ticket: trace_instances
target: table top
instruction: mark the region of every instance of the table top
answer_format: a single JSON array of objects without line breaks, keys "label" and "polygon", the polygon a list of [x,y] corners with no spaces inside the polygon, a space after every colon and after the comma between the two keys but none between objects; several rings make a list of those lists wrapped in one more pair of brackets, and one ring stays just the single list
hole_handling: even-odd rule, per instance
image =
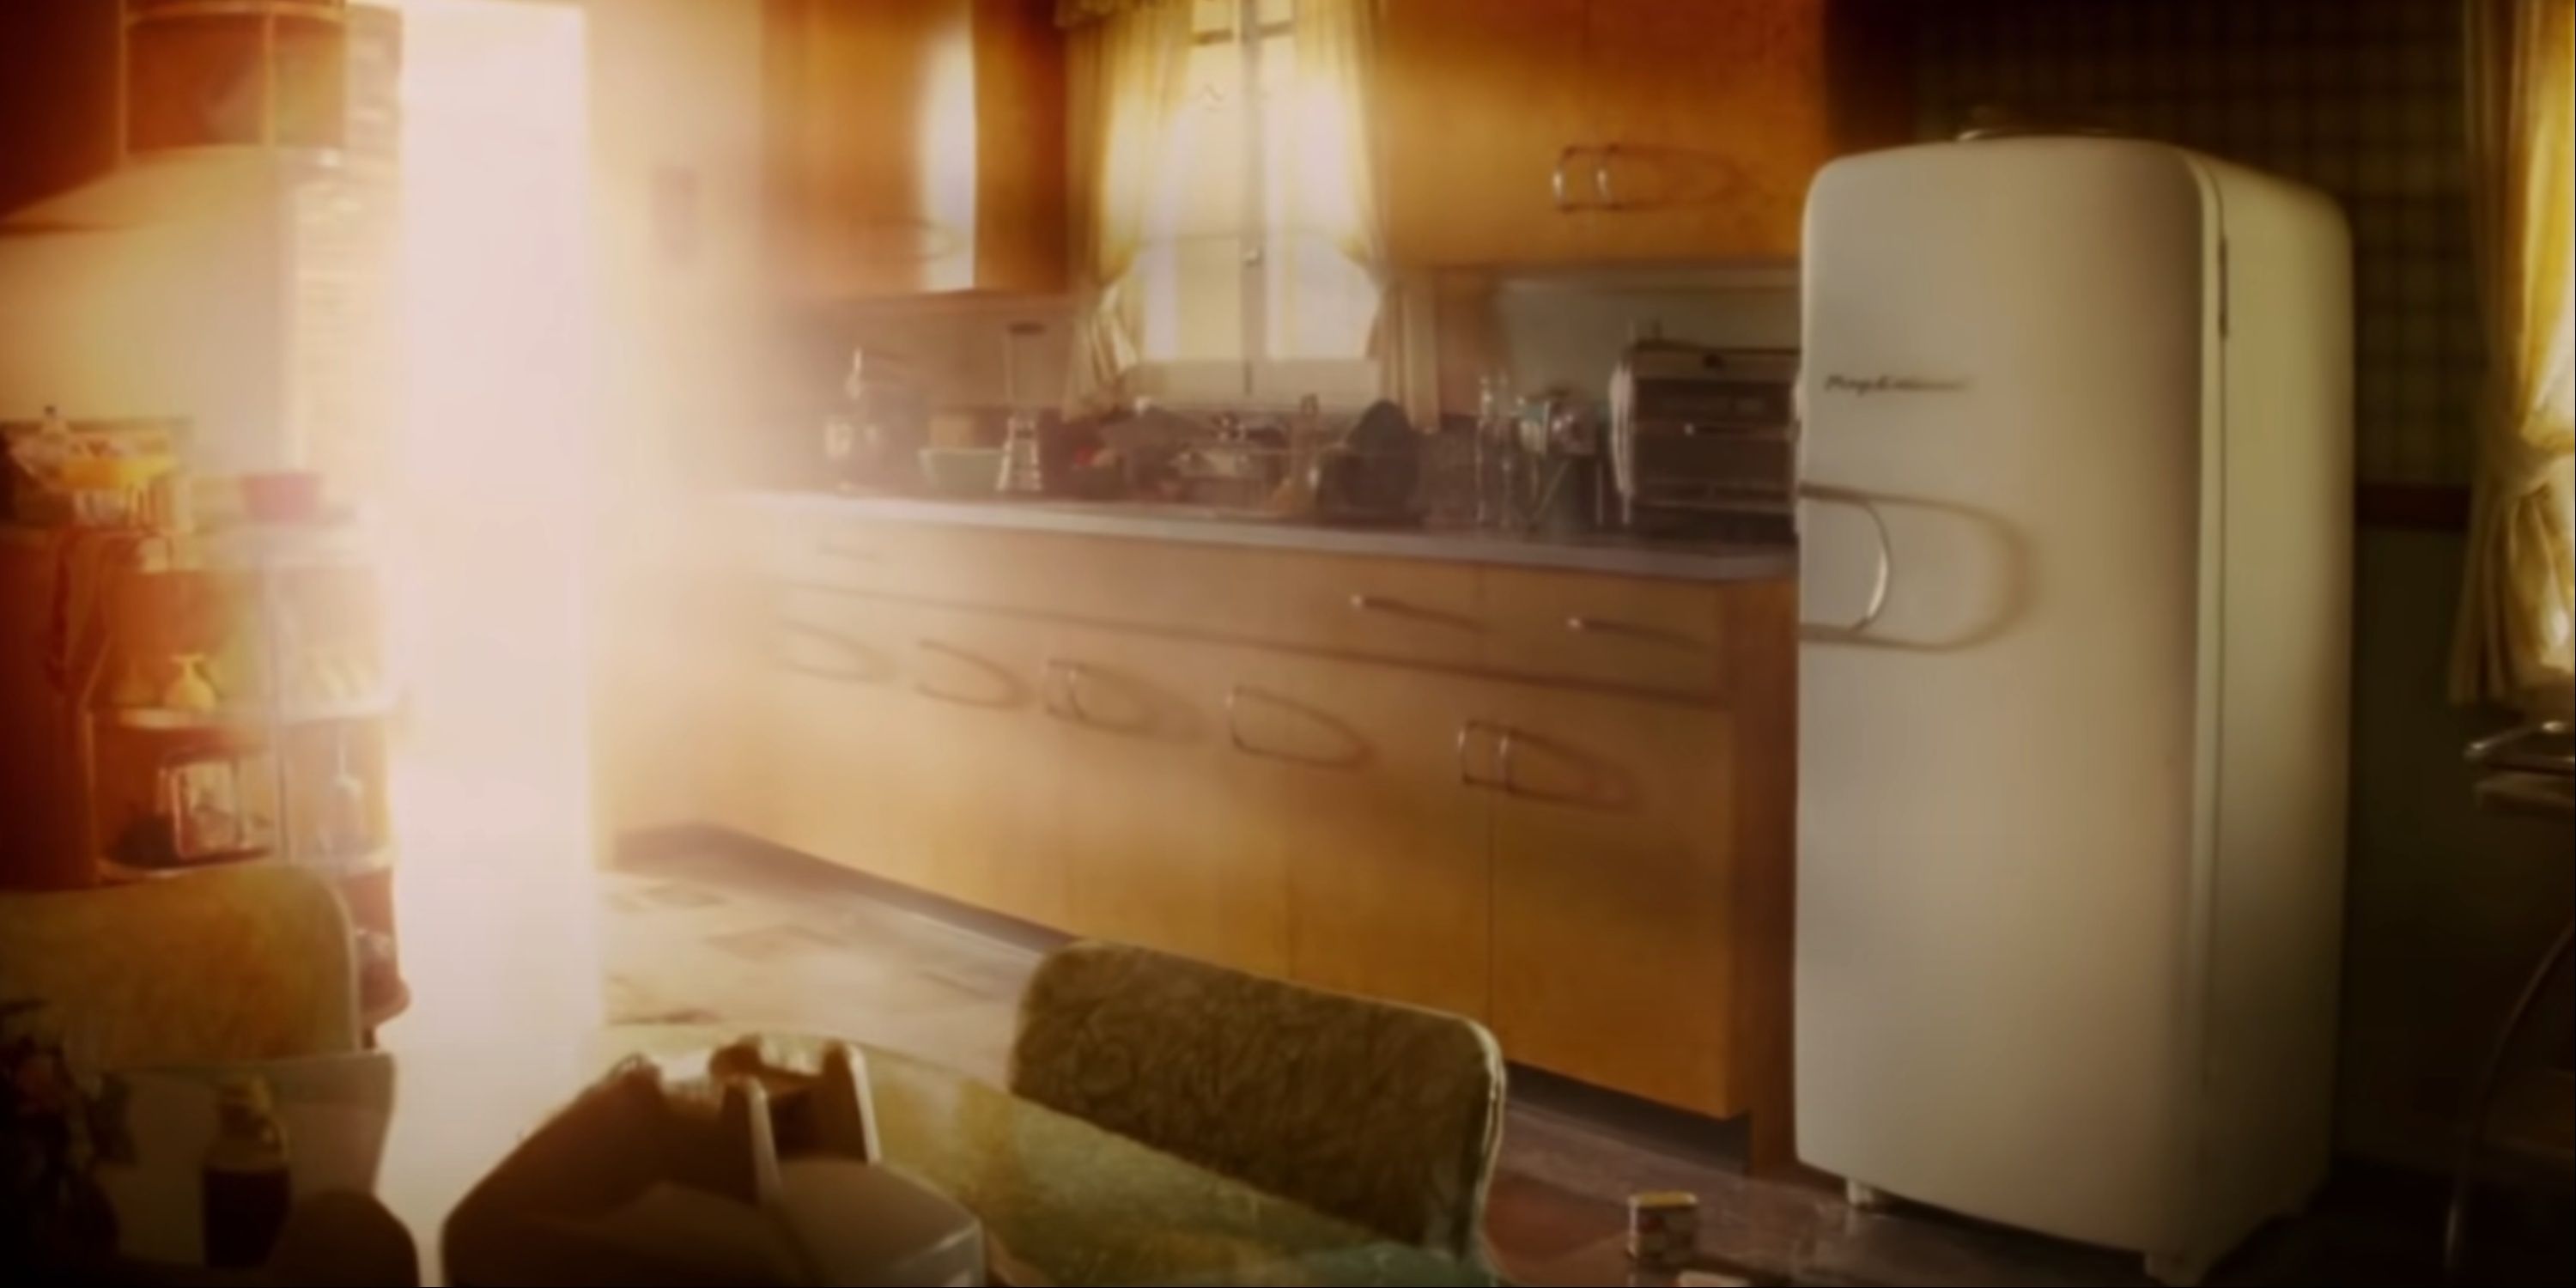
[{"label": "table top", "polygon": [[[924,1061],[853,1042],[865,1056],[884,1159],[976,1213],[1016,1277],[1060,1284],[1223,1283],[1491,1284],[1491,1272],[1424,1249],[1387,1243],[1383,1237]],[[200,1262],[198,1163],[213,1137],[216,1088],[241,1072],[257,1073],[271,1085],[286,1132],[296,1192],[355,1189],[371,1192],[410,1231],[426,1283],[441,1283],[440,1232],[449,1210],[535,1127],[628,1055],[685,1058],[739,1036],[732,1031],[673,1027],[622,1027],[503,1047],[443,1048],[125,1073],[134,1162],[101,1170],[100,1182],[118,1211],[124,1257],[181,1267]]]}]

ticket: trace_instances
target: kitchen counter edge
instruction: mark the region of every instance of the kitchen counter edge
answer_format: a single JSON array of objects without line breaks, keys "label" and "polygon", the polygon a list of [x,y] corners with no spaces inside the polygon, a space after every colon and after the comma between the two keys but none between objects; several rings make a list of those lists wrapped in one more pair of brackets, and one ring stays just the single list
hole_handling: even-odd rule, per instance
[{"label": "kitchen counter edge", "polygon": [[1134,505],[1061,501],[970,501],[750,489],[732,498],[761,508],[873,521],[973,527],[1121,539],[1158,540],[1354,556],[1468,563],[1705,582],[1781,579],[1797,575],[1797,550],[1786,544],[1672,542],[1612,535],[1562,537],[1520,536],[1475,530],[1330,526],[1311,523],[1229,519],[1165,513]]}]

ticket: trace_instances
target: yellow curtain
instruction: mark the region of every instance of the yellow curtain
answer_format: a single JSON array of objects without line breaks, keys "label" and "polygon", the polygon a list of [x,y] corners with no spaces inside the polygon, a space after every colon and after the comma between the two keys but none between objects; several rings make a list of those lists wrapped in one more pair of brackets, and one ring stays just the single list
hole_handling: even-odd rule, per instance
[{"label": "yellow curtain", "polygon": [[1296,0],[1293,34],[1297,69],[1296,108],[1290,137],[1292,225],[1327,235],[1336,249],[1366,272],[1377,288],[1378,310],[1369,347],[1391,388],[1402,340],[1397,294],[1389,267],[1378,197],[1377,168],[1371,128],[1371,90],[1375,69],[1376,0]]},{"label": "yellow curtain", "polygon": [[2571,38],[2576,37],[2576,0],[2467,0],[2468,113],[2474,243],[2489,350],[2489,379],[2480,410],[2479,472],[2475,485],[2469,557],[2453,658],[2454,700],[2503,702],[2540,715],[2566,715],[2571,696],[2571,634],[2576,634],[2576,558],[2570,557],[2576,486],[2571,480],[2571,207]]},{"label": "yellow curtain", "polygon": [[1078,288],[1090,305],[1079,321],[1067,388],[1074,410],[1093,409],[1115,396],[1120,375],[1138,360],[1141,331],[1140,302],[1127,278],[1146,232],[1149,203],[1166,137],[1166,124],[1182,98],[1191,31],[1189,0],[1151,0],[1087,22],[1068,33],[1070,223]]},{"label": "yellow curtain", "polygon": [[1290,137],[1276,142],[1289,150],[1291,226],[1328,235],[1337,249],[1383,281],[1384,256],[1368,119],[1369,85],[1374,59],[1373,0],[1297,0],[1293,32],[1297,73]]}]

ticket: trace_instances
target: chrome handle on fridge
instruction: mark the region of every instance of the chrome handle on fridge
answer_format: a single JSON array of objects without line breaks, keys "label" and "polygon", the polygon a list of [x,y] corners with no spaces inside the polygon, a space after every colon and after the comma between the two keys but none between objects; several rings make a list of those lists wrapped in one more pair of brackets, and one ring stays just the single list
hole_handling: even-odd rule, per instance
[{"label": "chrome handle on fridge", "polygon": [[1798,493],[1799,498],[1824,504],[1840,504],[1860,511],[1870,522],[1876,542],[1877,556],[1871,591],[1864,609],[1855,620],[1840,624],[1813,624],[1818,628],[1849,636],[1864,634],[1883,614],[1890,596],[1894,562],[1892,534],[1882,512],[1870,497],[1860,492],[1820,485],[1802,485]]}]

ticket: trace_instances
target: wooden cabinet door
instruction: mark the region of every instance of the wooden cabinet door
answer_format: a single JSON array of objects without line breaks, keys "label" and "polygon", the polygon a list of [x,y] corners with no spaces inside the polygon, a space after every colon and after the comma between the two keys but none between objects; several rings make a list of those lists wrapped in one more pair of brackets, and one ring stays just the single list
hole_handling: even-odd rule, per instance
[{"label": "wooden cabinet door", "polygon": [[741,581],[681,574],[648,587],[631,580],[612,585],[597,600],[590,729],[594,775],[593,816],[601,841],[611,845],[624,833],[700,822],[743,828],[739,736],[750,731],[743,717],[741,682],[751,675],[759,619]]},{"label": "wooden cabinet door", "polygon": [[752,807],[765,824],[760,834],[773,842],[915,887],[933,888],[935,844],[945,822],[928,804],[923,765],[913,752],[930,730],[922,707],[904,682],[904,662],[914,630],[902,605],[811,585],[774,585],[769,590],[768,636],[747,714],[758,734],[748,756],[758,775]]},{"label": "wooden cabinet door", "polygon": [[1493,793],[1493,1026],[1509,1058],[1715,1117],[1743,1109],[1730,1056],[1734,976],[1733,871],[1736,825],[1729,789],[1736,750],[1730,716],[1721,709],[1534,686],[1494,687],[1492,720],[1511,737],[1492,736],[1492,762],[1503,783]]},{"label": "wooden cabinet door", "polygon": [[907,697],[915,708],[909,754],[917,808],[939,821],[928,837],[923,882],[931,890],[968,904],[1051,927],[1066,924],[1066,870],[1057,843],[1052,801],[1063,779],[1080,769],[1061,760],[1058,733],[1046,715],[1041,689],[1046,642],[1042,628],[1020,619],[984,613],[917,607],[910,610],[904,651]]},{"label": "wooden cabinet door", "polygon": [[1067,94],[1065,37],[1053,22],[1053,6],[1021,0],[973,0],[976,192],[973,285],[980,290],[1043,293],[1065,290],[1067,283]]},{"label": "wooden cabinet door", "polygon": [[1276,850],[1246,841],[1269,821],[1237,814],[1225,791],[1220,652],[1198,643],[1127,632],[1051,627],[1041,696],[1056,733],[1051,745],[1059,765],[1055,802],[1056,843],[1067,873],[1067,925],[1077,933],[1152,947],[1257,972],[1283,975],[1287,962],[1285,877]]},{"label": "wooden cabinet door", "polygon": [[1560,209],[1550,185],[1564,149],[1592,138],[1584,81],[1585,0],[1387,0],[1382,12],[1374,96],[1390,254],[1402,266],[1569,261],[1586,253],[1588,216]]},{"label": "wooden cabinet door", "polygon": [[1806,183],[1833,152],[1826,103],[1826,0],[1587,0],[1586,77],[1597,138],[1611,149],[1601,161],[1611,207],[1591,226],[1595,251],[1604,258],[1645,259],[1796,255]]},{"label": "wooden cabinet door", "polygon": [[[973,262],[973,90],[971,7],[959,0],[766,0],[764,65],[774,269],[792,293],[824,296],[912,292],[968,286]],[[935,120],[968,131],[963,139],[931,137]]]},{"label": "wooden cabinet door", "polygon": [[1458,733],[1475,711],[1480,683],[1436,673],[1235,649],[1223,657],[1223,786],[1229,803],[1228,844],[1257,853],[1259,867],[1282,871],[1287,908],[1287,972],[1299,982],[1481,1017],[1488,1013],[1489,804],[1485,794],[1465,781],[1457,757]]},{"label": "wooden cabinet door", "polygon": [[773,270],[786,294],[826,299],[975,289],[1041,292],[1061,289],[1064,281],[1064,41],[1044,10],[1023,0],[765,0],[765,103]]}]

